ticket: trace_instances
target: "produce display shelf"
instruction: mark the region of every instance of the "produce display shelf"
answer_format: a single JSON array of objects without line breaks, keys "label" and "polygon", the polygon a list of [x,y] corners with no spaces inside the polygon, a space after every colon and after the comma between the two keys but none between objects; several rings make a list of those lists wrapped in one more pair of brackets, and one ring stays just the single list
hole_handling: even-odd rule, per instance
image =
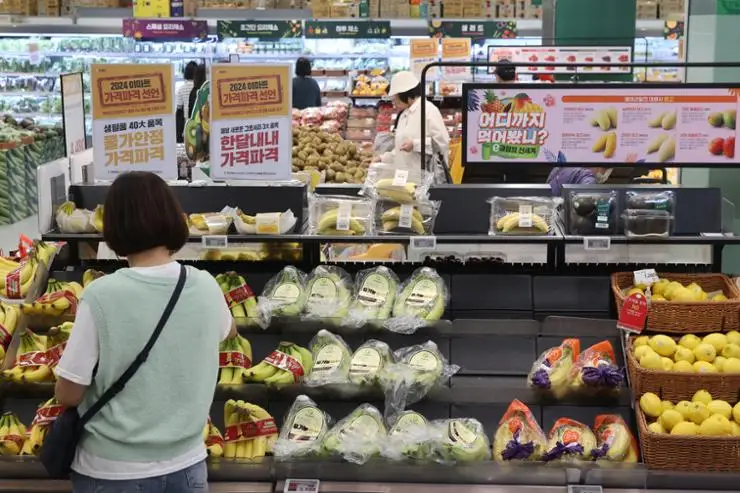
[{"label": "produce display shelf", "polygon": [[[740,237],[730,233],[705,236],[704,235],[680,236],[670,236],[666,238],[650,237],[643,238],[635,237],[630,237],[622,235],[608,236],[612,244],[658,245],[664,244],[675,245],[735,245],[740,244]],[[563,235],[562,241],[567,244],[583,244],[585,239],[590,237],[573,235]]]}]

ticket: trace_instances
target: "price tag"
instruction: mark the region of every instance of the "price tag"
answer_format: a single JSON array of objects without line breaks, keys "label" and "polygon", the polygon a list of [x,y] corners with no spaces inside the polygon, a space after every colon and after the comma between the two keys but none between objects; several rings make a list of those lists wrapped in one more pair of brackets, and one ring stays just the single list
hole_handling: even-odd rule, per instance
[{"label": "price tag", "polygon": [[648,304],[647,299],[642,293],[636,293],[627,297],[620,311],[617,324],[617,327],[628,332],[640,334],[645,328],[648,311]]},{"label": "price tag", "polygon": [[223,249],[228,247],[228,235],[204,235],[201,239],[203,248],[212,249]]},{"label": "price tag", "polygon": [[405,186],[408,180],[408,174],[409,174],[408,170],[398,169],[395,172],[394,177],[392,182],[392,186],[402,187]]},{"label": "price tag", "polygon": [[700,236],[705,237],[720,238],[725,236],[725,234],[723,233],[711,232],[707,232],[705,233],[700,233]]},{"label": "price tag", "polygon": [[436,249],[436,236],[414,236],[410,238],[409,249],[423,250],[427,251]]},{"label": "price tag", "polygon": [[348,202],[340,202],[338,207],[337,214],[336,229],[339,231],[347,231],[350,229],[350,225],[352,208],[352,204]]},{"label": "price tag", "polygon": [[283,493],[319,493],[320,480],[316,479],[286,479],[284,486]]},{"label": "price tag", "polygon": [[568,493],[603,493],[603,489],[602,486],[594,485],[568,485]]},{"label": "price tag", "polygon": [[398,227],[403,228],[411,228],[413,211],[414,211],[413,205],[409,204],[401,204],[400,209]]},{"label": "price tag", "polygon": [[518,226],[521,228],[532,228],[532,204],[519,204],[519,221]]},{"label": "price tag", "polygon": [[658,281],[659,277],[654,269],[644,269],[642,270],[634,271],[634,285],[641,285],[650,286]]},{"label": "price tag", "polygon": [[257,234],[265,234],[276,235],[280,233],[280,223],[281,213],[258,213],[255,217]]},{"label": "price tag", "polygon": [[597,237],[584,237],[584,250],[591,251],[606,251],[610,249],[611,245],[611,237]]}]

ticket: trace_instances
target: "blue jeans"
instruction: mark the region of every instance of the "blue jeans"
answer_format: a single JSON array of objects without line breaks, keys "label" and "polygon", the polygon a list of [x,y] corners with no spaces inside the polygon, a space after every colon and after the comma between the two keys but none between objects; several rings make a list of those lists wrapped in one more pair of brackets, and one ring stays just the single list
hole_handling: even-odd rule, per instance
[{"label": "blue jeans", "polygon": [[127,480],[105,480],[92,478],[72,472],[71,478],[74,493],[208,493],[206,461],[204,461],[187,468],[173,473],[161,476],[141,479]]}]

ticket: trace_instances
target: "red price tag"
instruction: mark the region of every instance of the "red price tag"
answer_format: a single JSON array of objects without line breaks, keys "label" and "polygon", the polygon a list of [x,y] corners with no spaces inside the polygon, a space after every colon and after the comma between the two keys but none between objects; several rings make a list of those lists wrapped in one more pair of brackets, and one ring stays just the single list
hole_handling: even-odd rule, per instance
[{"label": "red price tag", "polygon": [[266,419],[255,422],[252,421],[240,423],[240,427],[241,435],[246,438],[253,438],[261,436],[267,436],[278,433],[278,429],[275,420],[271,418]]},{"label": "red price tag", "polygon": [[34,351],[21,354],[17,359],[16,364],[18,366],[24,367],[37,366],[48,365],[49,363],[48,356],[46,351]]},{"label": "red price tag", "polygon": [[51,423],[63,412],[64,408],[59,405],[52,405],[38,409],[31,425],[32,426],[36,424],[45,425]]},{"label": "red price tag", "polygon": [[240,435],[240,425],[230,426],[225,428],[223,437],[225,441],[234,441],[238,439]]},{"label": "red price tag", "polygon": [[6,274],[5,284],[6,286],[6,291],[10,299],[21,299],[21,290],[20,292],[21,284],[20,280],[21,278],[21,271],[24,265],[22,265],[14,270]]},{"label": "red price tag", "polygon": [[254,296],[254,294],[247,284],[243,284],[225,294],[225,298],[230,308]]},{"label": "red price tag", "polygon": [[624,303],[618,317],[617,327],[623,330],[639,334],[644,330],[646,323],[648,312],[648,303],[646,297],[642,294],[636,293],[629,296]]},{"label": "red price tag", "polygon": [[283,352],[275,350],[264,359],[265,362],[280,369],[293,373],[295,382],[299,381],[300,377],[304,375],[304,369],[301,363],[296,359]]},{"label": "red price tag", "polygon": [[236,351],[227,351],[219,353],[219,368],[235,367],[239,367],[247,369],[251,367],[251,362],[247,356],[243,353]]},{"label": "red price tag", "polygon": [[65,343],[59,344],[51,348],[46,352],[46,356],[48,363],[48,365],[52,368],[56,367],[61,359],[64,350],[66,346],[66,341]]}]

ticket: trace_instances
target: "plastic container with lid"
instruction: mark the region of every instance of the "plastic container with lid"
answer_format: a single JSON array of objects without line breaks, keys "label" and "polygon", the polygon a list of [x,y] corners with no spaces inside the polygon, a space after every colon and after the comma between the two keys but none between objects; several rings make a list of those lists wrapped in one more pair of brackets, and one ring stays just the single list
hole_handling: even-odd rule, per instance
[{"label": "plastic container with lid", "polygon": [[667,210],[641,209],[626,209],[622,215],[625,235],[629,237],[640,237],[644,238],[651,237],[658,237],[665,238],[669,237],[672,231],[673,221],[673,217]]}]

